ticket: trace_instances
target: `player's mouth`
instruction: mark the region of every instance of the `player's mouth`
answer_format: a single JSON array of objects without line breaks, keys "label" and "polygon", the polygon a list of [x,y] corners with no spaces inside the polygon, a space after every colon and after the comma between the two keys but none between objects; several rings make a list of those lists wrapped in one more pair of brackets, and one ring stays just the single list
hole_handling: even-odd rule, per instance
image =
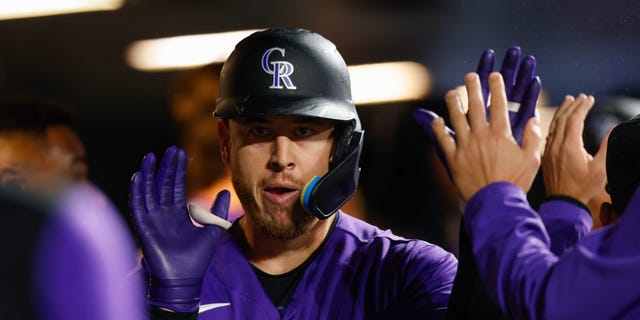
[{"label": "player's mouth", "polygon": [[293,186],[289,185],[283,185],[280,184],[276,185],[270,185],[262,189],[262,193],[265,198],[274,204],[283,205],[287,204],[298,199],[300,193],[299,189]]}]

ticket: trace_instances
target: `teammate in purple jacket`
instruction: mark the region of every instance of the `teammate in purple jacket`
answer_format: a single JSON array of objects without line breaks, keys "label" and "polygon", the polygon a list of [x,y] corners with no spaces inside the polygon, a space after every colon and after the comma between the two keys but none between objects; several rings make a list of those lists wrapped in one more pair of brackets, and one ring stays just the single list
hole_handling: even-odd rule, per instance
[{"label": "teammate in purple jacket", "polygon": [[[437,246],[420,240],[405,239],[354,218],[338,209],[355,193],[360,171],[359,161],[364,133],[351,97],[349,75],[345,62],[332,43],[318,34],[303,29],[277,28],[255,33],[240,42],[224,65],[220,81],[220,95],[215,109],[222,156],[231,169],[234,187],[246,213],[231,225],[226,220],[230,192],[224,190],[219,193],[209,213],[195,206],[187,207],[184,187],[187,154],[174,146],[168,149],[156,171],[156,158],[152,153],[144,157],[140,171],[132,177],[130,203],[134,223],[144,255],[143,263],[148,277],[148,299],[153,317],[159,319],[197,318],[206,319],[442,319],[446,310],[457,265],[456,257]],[[188,215],[205,227],[194,227]]]},{"label": "teammate in purple jacket", "polygon": [[[460,194],[467,204],[465,211],[465,228],[471,238],[473,252],[477,260],[480,273],[490,293],[508,318],[541,319],[634,319],[640,317],[640,307],[637,302],[640,297],[640,280],[637,271],[640,266],[638,241],[634,239],[638,229],[640,202],[640,191],[631,197],[638,184],[639,179],[632,165],[638,158],[629,144],[638,142],[638,118],[616,127],[611,134],[607,159],[607,171],[612,166],[621,166],[626,175],[607,173],[614,208],[625,211],[617,223],[578,239],[565,250],[560,245],[559,255],[553,252],[549,235],[541,218],[527,203],[526,194],[539,167],[541,135],[537,117],[532,118],[525,128],[521,147],[512,138],[504,86],[500,73],[492,73],[489,78],[492,111],[488,123],[485,114],[480,83],[477,74],[468,74],[465,81],[469,95],[469,111],[466,118],[459,99],[453,91],[446,98],[456,139],[452,139],[445,129],[444,122],[440,117],[433,121],[433,129]],[[550,127],[550,136],[545,156],[553,157],[563,164],[545,163],[545,169],[551,165],[558,169],[556,178],[545,177],[545,186],[554,180],[561,195],[583,202],[603,180],[603,153],[591,158],[575,150],[581,149],[581,124],[594,98],[581,94],[576,98],[568,97]],[[581,206],[573,205],[566,201],[557,201],[568,209],[579,210]],[[626,153],[625,162],[610,161],[614,156]],[[558,147],[556,155],[546,154]],[[554,143],[554,138],[564,143]]]},{"label": "teammate in purple jacket", "polygon": [[128,271],[136,263],[134,242],[124,221],[111,202],[101,190],[89,183],[69,183],[58,181],[57,191],[44,194],[0,185],[0,247],[5,255],[4,263],[0,267],[2,273],[8,275],[3,282],[3,292],[0,296],[0,319],[51,320],[140,320],[146,315],[145,300],[141,294],[142,282],[129,278]]},{"label": "teammate in purple jacket", "polygon": [[[585,117],[593,105],[593,99],[581,94],[577,99],[568,97],[555,116],[554,127],[573,127],[571,134],[548,137],[543,163],[544,181],[548,197],[540,208],[539,212],[551,242],[550,251],[557,255],[561,255],[570,250],[584,236],[591,232],[592,220],[587,203],[596,199],[597,195],[604,185],[604,163],[606,151],[606,137],[600,145],[600,149],[594,157],[587,153],[582,142],[582,130]],[[482,278],[478,272],[478,263],[473,255],[468,233],[464,226],[468,217],[463,216],[460,233],[459,264],[446,319],[501,319],[505,317],[500,307],[487,293],[484,287]],[[526,56],[519,65],[520,47],[514,46],[507,50],[500,70],[505,88],[505,93],[508,100],[509,119],[512,135],[518,144],[522,144],[523,132],[527,121],[536,114],[536,102],[541,86],[540,80],[535,75],[536,62],[534,56]],[[489,91],[488,82],[489,75],[493,70],[495,55],[492,49],[487,49],[481,56],[477,69],[485,110],[489,114],[492,109],[488,104]],[[433,120],[438,117],[435,113],[419,108],[414,114],[416,119],[424,128],[430,139],[435,140],[432,124]],[[447,162],[441,149],[437,149],[445,166]],[[446,127],[445,129],[455,138],[454,131]]]}]

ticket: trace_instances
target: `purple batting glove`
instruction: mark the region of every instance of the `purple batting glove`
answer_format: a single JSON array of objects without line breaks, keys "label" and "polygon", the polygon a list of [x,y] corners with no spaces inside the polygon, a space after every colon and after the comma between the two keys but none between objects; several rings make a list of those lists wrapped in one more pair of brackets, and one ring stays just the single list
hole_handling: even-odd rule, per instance
[{"label": "purple batting glove", "polygon": [[541,89],[541,79],[536,75],[526,87],[521,99],[518,107],[516,100],[509,100],[509,115],[513,137],[515,138],[519,145],[522,145],[522,140],[524,129],[529,119],[536,115],[536,108],[537,102]]},{"label": "purple batting glove", "polygon": [[[435,146],[437,155],[447,171],[450,177],[448,165],[445,157],[439,145],[436,140],[432,125],[433,120],[439,117],[436,113],[426,109],[418,108],[413,114],[415,120],[423,129],[429,138]],[[456,136],[454,131],[449,128],[445,126],[447,133],[455,140]]]},{"label": "purple batting glove", "polygon": [[486,49],[482,54],[479,61],[476,72],[479,75],[485,108],[488,104],[489,90],[488,81],[489,74],[494,70],[495,54],[494,50],[490,49]]},{"label": "purple batting glove", "polygon": [[[521,145],[524,128],[528,120],[535,115],[536,105],[541,88],[541,82],[539,77],[535,76],[536,66],[536,59],[532,56],[526,56],[518,66],[521,54],[521,49],[517,46],[513,46],[506,51],[500,71],[503,77],[505,86],[505,90],[509,103],[509,114],[512,133],[519,145]],[[487,108],[487,119],[489,116],[489,110],[487,103],[489,94],[488,79],[489,75],[493,70],[495,59],[495,54],[493,50],[487,49],[482,54],[478,64],[477,71],[480,78],[484,101]]]},{"label": "purple batting glove", "polygon": [[[198,308],[203,278],[213,255],[216,244],[224,229],[214,225],[199,227],[194,226],[189,217],[186,201],[185,185],[186,167],[186,152],[173,146],[168,148],[157,172],[157,178],[155,173],[156,159],[153,153],[147,154],[143,160],[141,170],[132,176],[129,204],[135,229],[143,252],[145,268],[149,276],[148,300],[150,304],[180,312],[193,312]],[[230,193],[224,189],[218,195],[210,211],[226,221],[229,207]]]}]

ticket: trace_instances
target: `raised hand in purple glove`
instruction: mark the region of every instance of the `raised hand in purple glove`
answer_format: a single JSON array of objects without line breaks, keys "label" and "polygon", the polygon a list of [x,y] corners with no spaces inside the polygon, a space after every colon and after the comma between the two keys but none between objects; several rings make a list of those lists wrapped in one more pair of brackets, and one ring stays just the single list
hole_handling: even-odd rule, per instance
[{"label": "raised hand in purple glove", "polygon": [[[140,171],[135,173],[131,180],[129,204],[134,224],[142,249],[145,268],[149,276],[148,300],[150,304],[180,312],[193,312],[198,308],[203,278],[213,255],[216,244],[224,229],[215,225],[207,225],[198,228],[191,222],[186,204],[185,184],[186,166],[186,152],[172,145],[166,152],[155,177],[156,157],[152,152],[144,157]],[[211,209],[214,214],[223,219],[227,218],[230,196],[228,190],[223,190],[218,195]]]},{"label": "raised hand in purple glove", "polygon": [[[520,146],[522,143],[522,136],[524,128],[529,118],[535,116],[537,100],[541,89],[541,83],[540,78],[535,75],[536,67],[536,59],[532,56],[526,56],[518,66],[521,54],[521,49],[517,46],[513,46],[506,51],[500,71],[503,77],[508,101],[509,115],[513,136]],[[477,72],[480,78],[485,106],[487,106],[487,119],[489,116],[490,109],[487,105],[489,94],[488,80],[489,74],[493,71],[495,59],[495,52],[491,49],[487,49],[482,54],[477,67]]]},{"label": "raised hand in purple glove", "polygon": [[[517,45],[507,49],[500,71],[503,77],[509,105],[509,116],[513,136],[520,146],[522,142],[522,136],[524,128],[529,118],[535,116],[537,100],[541,89],[541,82],[539,77],[535,76],[536,62],[534,56],[526,56],[518,66],[522,50]],[[494,67],[495,59],[495,52],[491,49],[487,49],[482,53],[476,70],[480,79],[484,102],[487,109],[487,119],[490,115],[487,103],[489,96],[488,78]],[[438,115],[431,111],[419,108],[413,114],[415,119],[423,128],[431,140],[435,143],[434,135],[431,123]],[[440,159],[448,170],[448,166],[437,143],[436,150]],[[455,140],[455,132],[446,126],[447,131]]]},{"label": "raised hand in purple glove", "polygon": [[[418,108],[413,114],[415,120],[423,129],[435,146],[437,155],[447,171],[447,172],[451,177],[446,159],[439,145],[436,141],[435,135],[433,130],[432,125],[433,120],[439,117],[435,112],[426,109]],[[449,128],[445,126],[445,129],[450,136],[455,140],[455,132]]]}]

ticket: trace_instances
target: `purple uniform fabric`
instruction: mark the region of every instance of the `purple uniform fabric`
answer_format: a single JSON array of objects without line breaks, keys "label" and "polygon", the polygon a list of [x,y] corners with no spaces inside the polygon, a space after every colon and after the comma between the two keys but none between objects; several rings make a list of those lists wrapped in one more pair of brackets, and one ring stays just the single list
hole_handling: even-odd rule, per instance
[{"label": "purple uniform fabric", "polygon": [[[284,314],[283,319],[443,319],[447,306],[458,262],[452,254],[435,245],[419,240],[410,240],[399,237],[345,214],[339,213],[337,224],[316,258],[307,268]],[[278,311],[266,295],[249,263],[238,245],[229,233],[224,233],[205,278],[202,290],[199,319],[281,319]]]},{"label": "purple uniform fabric", "polygon": [[[572,249],[559,257],[551,251],[550,239],[539,215],[527,204],[525,192],[513,184],[498,182],[483,188],[470,200],[465,210],[465,228],[470,235],[474,254],[477,260],[480,273],[484,280],[490,295],[495,298],[504,312],[509,314],[509,318],[522,319],[640,319],[640,240],[640,210],[628,210],[615,225],[605,227],[584,237],[576,243]],[[635,195],[636,204],[630,204],[628,208],[640,208],[640,194]]]},{"label": "purple uniform fabric", "polygon": [[146,307],[141,282],[137,279],[127,279],[128,272],[136,262],[134,241],[119,213],[107,198],[98,189],[88,185],[78,185],[64,191],[51,214],[50,221],[44,228],[39,240],[40,245],[35,255],[34,268],[35,303],[39,319],[54,320],[136,320],[146,318]]},{"label": "purple uniform fabric", "polygon": [[593,223],[591,216],[584,208],[563,200],[550,200],[545,202],[540,206],[539,213],[551,240],[551,252],[559,256],[570,250],[581,238],[590,233]]}]

